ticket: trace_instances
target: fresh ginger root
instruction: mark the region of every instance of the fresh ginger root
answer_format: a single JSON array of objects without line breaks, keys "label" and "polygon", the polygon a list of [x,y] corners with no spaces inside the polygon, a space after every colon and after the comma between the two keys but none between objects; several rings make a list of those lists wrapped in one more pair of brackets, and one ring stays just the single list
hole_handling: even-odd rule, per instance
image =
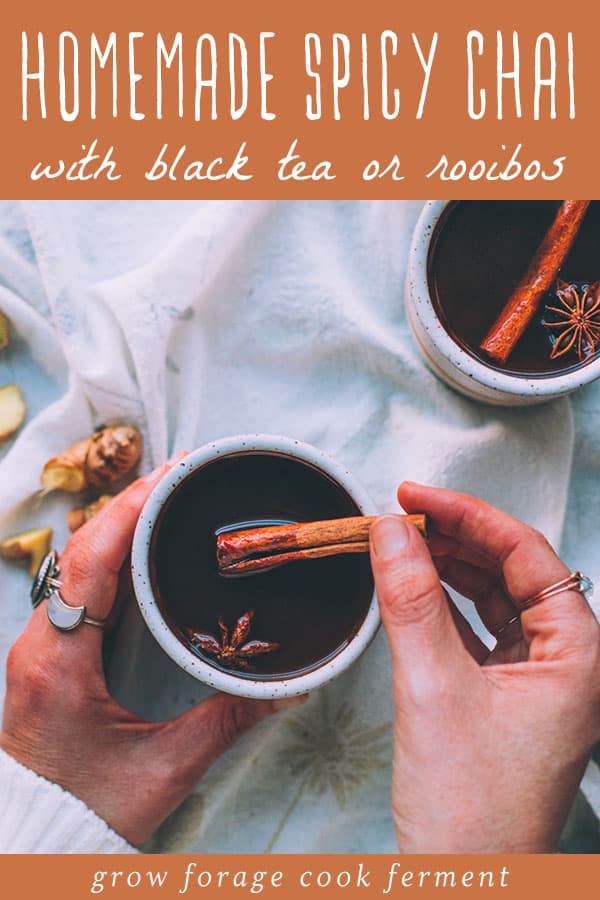
[{"label": "fresh ginger root", "polygon": [[22,394],[19,388],[16,384],[12,383],[0,387],[0,443],[8,439],[21,425],[25,419],[26,411],[26,404]]},{"label": "fresh ginger root", "polygon": [[0,350],[5,349],[9,342],[10,334],[8,320],[5,314],[0,309]]},{"label": "fresh ginger root", "polygon": [[59,489],[71,492],[76,492],[89,488],[104,488],[118,481],[130,472],[139,462],[142,451],[142,438],[138,429],[130,425],[122,425],[102,429],[91,436],[77,443],[58,456],[46,461],[41,478],[43,487],[48,491]]},{"label": "fresh ginger root", "polygon": [[29,571],[32,578],[36,574],[42,559],[49,551],[53,533],[51,528],[39,528],[22,533],[6,539],[0,543],[0,555],[6,559],[19,561],[29,559]]},{"label": "fresh ginger root", "polygon": [[69,529],[73,533],[98,513],[109,501],[114,498],[110,495],[102,495],[97,499],[89,503],[85,507],[73,509],[67,513],[67,521]]}]

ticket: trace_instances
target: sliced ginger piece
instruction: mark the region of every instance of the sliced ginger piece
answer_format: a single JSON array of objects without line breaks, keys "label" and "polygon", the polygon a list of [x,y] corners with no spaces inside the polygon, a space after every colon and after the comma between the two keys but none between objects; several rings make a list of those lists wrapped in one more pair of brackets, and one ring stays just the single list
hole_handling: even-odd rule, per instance
[{"label": "sliced ginger piece", "polygon": [[87,486],[87,479],[85,470],[86,460],[89,450],[90,438],[78,442],[62,454],[47,461],[44,467],[41,478],[42,484],[46,491],[63,490],[70,492],[78,492],[84,490]]},{"label": "sliced ginger piece", "polygon": [[5,349],[9,342],[10,338],[10,334],[8,320],[5,314],[0,309],[0,350]]},{"label": "sliced ginger piece", "polygon": [[53,533],[51,528],[38,528],[21,533],[6,539],[0,543],[0,555],[5,559],[18,561],[29,560],[29,571],[32,578],[36,574],[42,559],[49,551]]},{"label": "sliced ginger piece", "polygon": [[24,421],[26,413],[26,404],[22,394],[19,388],[16,384],[12,383],[0,387],[0,442],[7,440],[11,435],[15,433]]},{"label": "sliced ginger piece", "polygon": [[113,499],[113,495],[102,495],[97,499],[89,503],[83,507],[70,510],[67,515],[68,527],[72,533],[79,529],[83,525],[92,518],[108,503]]}]

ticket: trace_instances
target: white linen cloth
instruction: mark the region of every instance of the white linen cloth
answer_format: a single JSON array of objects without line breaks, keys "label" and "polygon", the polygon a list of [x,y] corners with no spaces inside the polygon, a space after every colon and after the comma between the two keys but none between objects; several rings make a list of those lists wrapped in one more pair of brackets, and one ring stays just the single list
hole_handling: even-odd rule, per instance
[{"label": "white linen cloth", "polygon": [[[0,382],[18,381],[28,402],[28,421],[17,437],[0,451],[0,536],[42,524],[53,524],[59,550],[67,539],[65,514],[73,499],[60,494],[40,501],[37,488],[43,463],[102,422],[129,420],[141,427],[145,440],[145,471],[176,451],[239,432],[279,433],[308,441],[336,456],[361,479],[382,511],[396,509],[395,486],[405,477],[475,493],[540,528],[561,551],[569,564],[600,580],[597,524],[600,519],[600,384],[589,386],[572,398],[529,409],[497,409],[461,397],[431,375],[410,335],[404,312],[404,282],[409,241],[421,204],[414,202],[54,202],[0,203],[0,305],[12,322],[13,342],[0,357]],[[178,851],[395,851],[389,806],[391,697],[389,656],[383,632],[362,658],[344,677],[314,695],[303,708],[267,720],[217,763],[152,842],[152,849]],[[132,604],[126,615],[111,670],[112,689],[124,703],[154,719],[175,714],[206,695],[204,687],[178,670],[154,644]],[[29,617],[27,572],[1,563],[0,662]],[[600,811],[598,769],[591,763],[589,801]]]}]

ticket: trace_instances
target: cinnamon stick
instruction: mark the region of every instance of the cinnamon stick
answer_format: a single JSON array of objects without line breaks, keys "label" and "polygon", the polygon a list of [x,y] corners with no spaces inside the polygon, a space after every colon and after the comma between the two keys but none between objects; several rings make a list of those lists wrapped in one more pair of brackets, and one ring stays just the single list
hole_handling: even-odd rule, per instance
[{"label": "cinnamon stick", "polygon": [[[225,532],[217,536],[217,559],[219,570],[224,574],[250,574],[302,559],[311,559],[340,554],[368,552],[369,546],[369,529],[376,517],[364,516],[278,526],[270,526]],[[409,515],[402,517],[412,523],[425,537],[428,530],[425,515]]]},{"label": "cinnamon stick", "polygon": [[585,200],[563,200],[554,220],[537,251],[526,273],[514,291],[500,315],[479,347],[493,359],[502,363],[506,363],[515,346],[534,317],[543,296],[551,287],[573,244],[578,233],[590,202]]}]

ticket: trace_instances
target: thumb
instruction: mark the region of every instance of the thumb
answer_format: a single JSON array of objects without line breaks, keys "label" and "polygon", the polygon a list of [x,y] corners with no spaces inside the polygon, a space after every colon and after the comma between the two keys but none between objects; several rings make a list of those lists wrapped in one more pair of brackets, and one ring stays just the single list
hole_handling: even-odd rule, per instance
[{"label": "thumb", "polygon": [[179,760],[178,775],[182,776],[182,770],[186,770],[191,784],[203,774],[217,758],[237,742],[240,737],[261,721],[276,712],[292,708],[305,702],[309,695],[273,700],[254,700],[218,692],[176,718],[162,724],[159,731],[160,752],[164,752],[167,760]]},{"label": "thumb", "polygon": [[432,689],[437,691],[459,677],[470,661],[455,627],[438,574],[423,538],[414,527],[396,515],[385,515],[376,520],[370,531],[372,566],[381,615],[391,649],[395,695],[416,700],[420,697],[430,697]]}]

